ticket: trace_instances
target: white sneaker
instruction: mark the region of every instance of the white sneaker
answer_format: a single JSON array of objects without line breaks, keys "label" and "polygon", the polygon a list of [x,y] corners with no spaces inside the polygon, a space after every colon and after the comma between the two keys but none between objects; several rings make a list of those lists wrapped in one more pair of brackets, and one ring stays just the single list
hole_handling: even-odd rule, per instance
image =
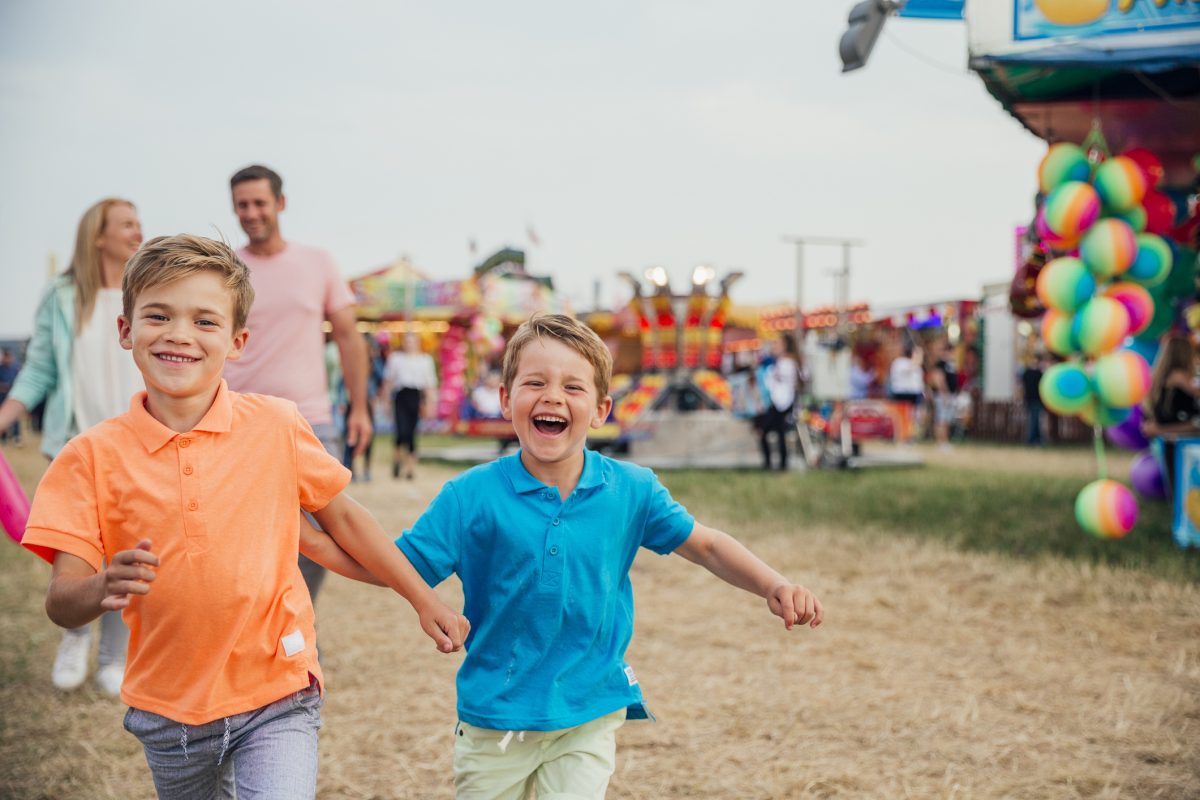
[{"label": "white sneaker", "polygon": [[52,682],[55,687],[62,690],[72,690],[81,686],[86,678],[91,638],[90,626],[80,629],[73,629],[65,631],[59,646],[52,670]]},{"label": "white sneaker", "polygon": [[107,664],[100,666],[95,677],[96,685],[101,692],[112,697],[119,697],[125,671],[125,662]]}]

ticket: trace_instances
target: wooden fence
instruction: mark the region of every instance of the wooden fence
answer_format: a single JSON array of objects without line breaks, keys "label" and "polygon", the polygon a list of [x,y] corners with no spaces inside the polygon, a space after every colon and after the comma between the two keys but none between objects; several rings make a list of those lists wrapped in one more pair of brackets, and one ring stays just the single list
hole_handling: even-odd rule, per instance
[{"label": "wooden fence", "polygon": [[[1026,441],[1028,420],[1026,409],[1022,401],[996,401],[984,402],[977,399],[968,431],[968,437],[978,440],[1019,443]],[[1044,411],[1043,440],[1049,443],[1085,443],[1091,441],[1092,429],[1076,417],[1062,417]]]}]

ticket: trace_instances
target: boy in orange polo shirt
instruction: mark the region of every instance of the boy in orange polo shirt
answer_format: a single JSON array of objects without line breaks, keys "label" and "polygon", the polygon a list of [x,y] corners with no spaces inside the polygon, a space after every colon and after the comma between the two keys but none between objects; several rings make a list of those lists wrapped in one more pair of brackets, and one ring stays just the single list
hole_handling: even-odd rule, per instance
[{"label": "boy in orange polo shirt", "polygon": [[[119,335],[143,375],[147,391],[134,396],[129,411],[75,437],[49,467],[37,491],[23,545],[54,565],[46,602],[49,618],[67,628],[85,624],[107,609],[123,609],[131,634],[122,698],[130,707],[124,726],[141,740],[160,797],[181,798],[227,796],[292,799],[315,796],[322,676],[316,653],[312,602],[296,567],[297,551],[342,574],[369,581],[376,576],[411,602],[423,628],[444,653],[460,649],[468,627],[465,618],[442,604],[363,508],[342,493],[351,474],[327,453],[289,400],[230,392],[221,376],[226,359],[238,359],[248,341],[244,323],[253,295],[247,268],[225,244],[184,234],[150,240],[127,265],[123,285],[124,314],[118,320]],[[312,513],[334,539],[303,523],[296,504]]]}]

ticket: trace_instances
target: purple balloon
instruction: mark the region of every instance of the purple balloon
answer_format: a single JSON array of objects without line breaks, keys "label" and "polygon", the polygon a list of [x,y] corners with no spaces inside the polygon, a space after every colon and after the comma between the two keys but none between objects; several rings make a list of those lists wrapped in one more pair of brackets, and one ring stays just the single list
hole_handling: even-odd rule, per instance
[{"label": "purple balloon", "polygon": [[1166,500],[1166,492],[1162,473],[1157,460],[1151,452],[1147,450],[1138,454],[1132,462],[1130,474],[1130,480],[1133,487],[1140,495],[1148,499]]},{"label": "purple balloon", "polygon": [[1149,446],[1149,442],[1140,430],[1143,417],[1140,405],[1135,405],[1130,410],[1129,416],[1119,424],[1106,428],[1105,433],[1110,443],[1119,448],[1130,450],[1143,450]]}]

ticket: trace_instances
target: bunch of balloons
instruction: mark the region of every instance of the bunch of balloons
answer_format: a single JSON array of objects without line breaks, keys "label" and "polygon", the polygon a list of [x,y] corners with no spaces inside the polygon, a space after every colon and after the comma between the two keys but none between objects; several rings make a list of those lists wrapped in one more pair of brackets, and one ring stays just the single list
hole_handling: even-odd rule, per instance
[{"label": "bunch of balloons", "polygon": [[[1097,429],[1097,447],[1102,449],[1098,428],[1125,425],[1150,388],[1150,370],[1146,359],[1132,346],[1122,347],[1129,337],[1157,337],[1171,324],[1171,304],[1166,296],[1155,297],[1154,290],[1167,282],[1172,266],[1172,249],[1160,235],[1146,232],[1151,213],[1144,204],[1154,179],[1145,165],[1158,162],[1145,150],[1106,159],[1094,167],[1083,148],[1066,142],[1052,145],[1037,170],[1044,199],[1034,224],[1044,250],[1052,257],[1037,276],[1036,293],[1046,310],[1040,329],[1046,348],[1068,360],[1047,369],[1039,387],[1044,406],[1058,415],[1076,415]],[[1103,479],[1087,485],[1076,498],[1076,519],[1083,528],[1097,537],[1118,538],[1128,533],[1137,517],[1137,504],[1131,492],[1119,482]]]}]

